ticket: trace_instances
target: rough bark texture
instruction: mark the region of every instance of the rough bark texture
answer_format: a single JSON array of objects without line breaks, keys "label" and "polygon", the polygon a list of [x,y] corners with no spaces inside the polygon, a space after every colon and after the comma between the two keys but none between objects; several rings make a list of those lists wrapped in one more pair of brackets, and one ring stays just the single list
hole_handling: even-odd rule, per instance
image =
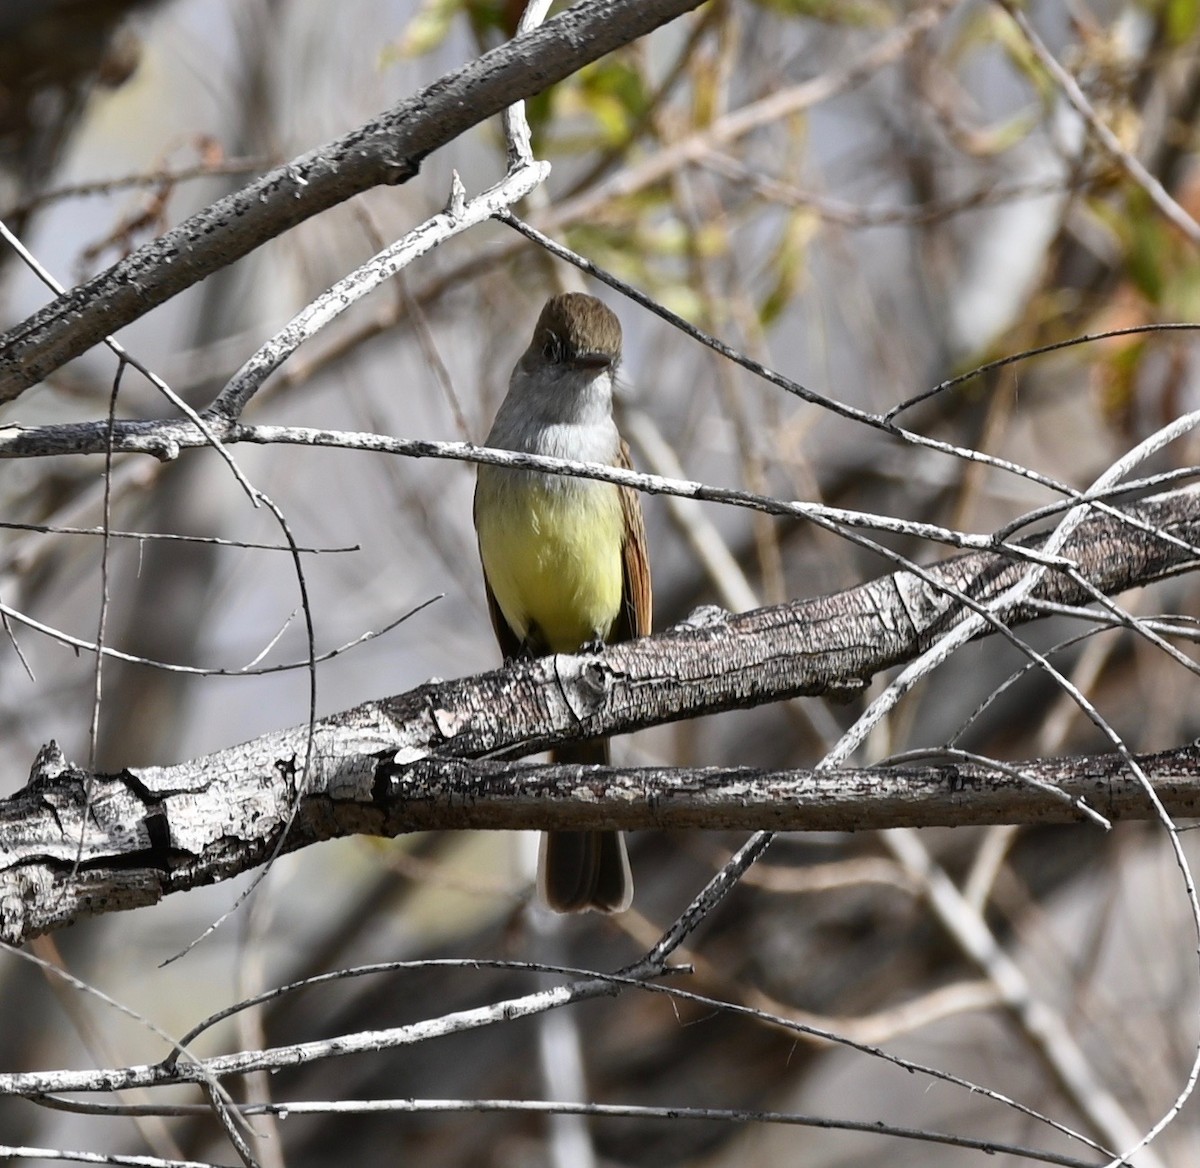
[{"label": "rough bark texture", "polygon": [[194,216],[99,275],[69,291],[0,338],[0,401],[10,401],[71,359],[186,288],[316,214],[378,185],[404,183],[416,175],[425,156],[514,102],[537,94],[589,63],[698,6],[702,0],[586,0],[526,35],[501,45],[408,98],[365,125],[274,170]]},{"label": "rough bark texture", "polygon": [[[610,648],[594,656],[558,656],[522,662],[474,677],[426,685],[394,698],[365,704],[308,727],[286,730],[183,764],[93,776],[69,765],[54,746],[42,751],[27,786],[0,806],[0,939],[16,942],[94,913],[151,903],[169,892],[227,878],[263,862],[274,851],[351,833],[390,834],[431,828],[668,827],[864,828],[909,825],[1062,821],[1079,815],[1069,804],[1014,778],[962,765],[900,772],[613,771],[572,768],[514,768],[463,760],[520,756],[564,740],[602,735],[795,696],[855,689],[879,670],[911,658],[961,616],[961,602],[908,571],[834,595],[728,616]],[[1100,515],[1082,526],[1070,548],[1087,580],[1107,593],[1154,579],[1192,560],[1197,492],[1185,489],[1131,507],[1143,527]],[[1023,764],[1021,769],[1110,817],[1151,814],[1147,799],[1118,756]],[[1026,567],[996,555],[976,552],[930,568],[930,577],[980,600],[1004,590]],[[1196,814],[1195,752],[1189,747],[1146,761],[1162,797],[1176,816]],[[1090,599],[1078,582],[1050,572],[1038,587],[1037,598],[1067,605]],[[1038,614],[1028,605],[1007,617],[1011,625]],[[1147,524],[1173,534],[1169,541],[1145,529]]]}]

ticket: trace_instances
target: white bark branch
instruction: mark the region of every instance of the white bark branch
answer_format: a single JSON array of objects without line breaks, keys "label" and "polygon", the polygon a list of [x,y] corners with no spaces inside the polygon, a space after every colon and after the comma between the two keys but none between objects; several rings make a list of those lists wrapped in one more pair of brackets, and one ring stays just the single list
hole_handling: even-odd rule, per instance
[{"label": "white bark branch", "polygon": [[[258,865],[271,855],[295,809],[285,848],[352,833],[391,834],[432,828],[677,827],[796,829],[975,823],[1060,821],[1078,816],[1070,801],[1082,799],[1106,818],[1149,814],[1149,800],[1117,756],[1023,764],[1023,777],[962,765],[892,771],[770,772],[519,768],[474,760],[518,757],[573,738],[610,734],[796,696],[855,692],[878,670],[909,660],[964,618],[957,592],[979,603],[1001,594],[1030,567],[995,553],[972,553],[922,570],[892,574],[842,593],[734,615],[707,610],[699,622],[587,656],[558,656],[514,663],[494,672],[426,686],[322,720],[315,727],[310,772],[300,780],[309,728],[297,727],[182,764],[90,776],[50,750],[37,763],[29,785],[0,806],[0,939],[16,942],[88,914],[150,903],[173,891],[223,879]],[[1191,565],[1189,545],[1200,541],[1200,492],[1182,489],[1132,507],[1138,526],[1103,515],[1086,520],[1064,548],[1091,586],[1111,594]],[[1195,754],[1186,748],[1144,761],[1158,796],[1174,815],[1196,815]],[[1048,570],[1028,602],[1008,616],[1013,623],[1037,618],[1041,600],[1058,606],[1087,603],[1090,593],[1066,574]]]},{"label": "white bark branch", "polygon": [[397,104],[368,123],[269,172],[137,250],[123,260],[65,294],[0,337],[0,402],[10,401],[73,358],[163,302],[314,215],[378,185],[400,185],[416,175],[425,156],[515,102],[537,94],[591,62],[699,6],[702,0],[583,0],[545,24],[490,51]]}]

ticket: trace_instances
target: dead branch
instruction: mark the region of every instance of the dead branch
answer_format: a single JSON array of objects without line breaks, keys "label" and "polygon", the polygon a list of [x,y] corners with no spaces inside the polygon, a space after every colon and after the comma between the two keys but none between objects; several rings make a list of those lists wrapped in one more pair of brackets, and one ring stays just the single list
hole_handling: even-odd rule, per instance
[{"label": "dead branch", "polygon": [[[593,770],[565,767],[519,768],[476,760],[520,757],[566,739],[616,733],[802,695],[853,693],[878,671],[910,659],[964,616],[963,595],[979,604],[1004,591],[1029,567],[997,553],[971,553],[916,572],[897,572],[841,593],[733,615],[706,610],[692,623],[591,656],[555,656],[417,689],[340,713],[314,725],[307,771],[308,726],[296,727],[178,765],[92,775],[71,765],[54,749],[43,751],[27,786],[0,806],[0,938],[14,943],[91,914],[155,902],[167,893],[228,878],[264,862],[286,829],[285,849],[356,833],[391,835],[430,828],[676,827],[800,829],[1065,820],[1077,815],[1067,800],[1081,798],[1106,817],[1147,815],[1149,805],[1116,756],[1020,764],[1021,776],[961,765],[895,771]],[[1192,545],[1200,541],[1200,492],[1189,487],[1129,507],[1130,522],[1104,513],[1085,522],[1065,549],[1089,585],[1109,595],[1159,578],[1193,563]],[[1195,814],[1197,754],[1189,747],[1145,760],[1149,774],[1172,813]],[[1090,592],[1066,572],[1051,570],[1023,606],[1003,615],[1009,626],[1041,616],[1041,604],[1065,606],[1088,604]],[[1029,779],[1059,788],[1064,798],[1053,799]]]}]

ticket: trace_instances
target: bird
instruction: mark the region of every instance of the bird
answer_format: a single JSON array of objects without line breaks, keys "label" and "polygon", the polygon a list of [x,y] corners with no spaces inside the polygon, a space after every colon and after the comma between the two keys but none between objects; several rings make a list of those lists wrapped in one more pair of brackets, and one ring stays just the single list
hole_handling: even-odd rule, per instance
[{"label": "bird", "polygon": [[[646,536],[639,496],[634,489],[589,479],[487,464],[478,464],[473,514],[491,622],[504,659],[571,653],[646,635],[651,631],[652,595]],[[617,315],[598,298],[577,291],[551,296],[541,310],[530,343],[516,364],[485,444],[502,450],[631,468],[630,454],[613,418],[613,387],[621,359],[622,333]],[[559,912],[621,912],[629,907],[634,892],[625,841],[619,831],[553,831],[543,836],[539,859],[538,891],[548,907]],[[609,764],[607,738],[560,745],[552,755],[557,762],[591,765]]]}]

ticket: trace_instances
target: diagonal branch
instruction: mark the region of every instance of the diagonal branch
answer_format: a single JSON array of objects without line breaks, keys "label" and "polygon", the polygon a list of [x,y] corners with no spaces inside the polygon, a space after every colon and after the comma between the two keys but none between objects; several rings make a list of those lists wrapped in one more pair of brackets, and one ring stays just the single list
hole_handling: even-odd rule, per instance
[{"label": "diagonal branch", "polygon": [[312,216],[378,185],[400,185],[416,175],[425,156],[515,102],[537,94],[591,62],[699,6],[702,0],[584,0],[543,25],[490,51],[338,139],[274,169],[137,250],[116,265],[69,291],[0,338],[0,402],[10,401],[68,361],[168,299]]},{"label": "diagonal branch", "polygon": [[[305,725],[181,764],[94,776],[69,765],[56,748],[44,750],[27,787],[0,805],[0,940],[18,941],[88,914],[152,903],[170,892],[227,878],[262,863],[281,843],[292,850],[317,840],[355,833],[390,834],[433,827],[726,826],[784,828],[1071,819],[1078,813],[1067,802],[1083,797],[1108,816],[1146,814],[1146,793],[1123,779],[1118,758],[1027,765],[1020,776],[966,765],[900,772],[835,770],[821,777],[803,773],[616,771],[512,767],[463,761],[517,757],[565,740],[616,733],[797,696],[854,692],[877,672],[914,657],[965,616],[958,592],[979,604],[1006,591],[1029,567],[999,554],[976,552],[914,572],[897,572],[841,593],[733,615],[710,609],[676,629],[587,656],[559,656],[519,662],[489,673],[425,686],[335,715],[315,724],[305,797],[295,806],[298,769],[311,729]],[[1200,542],[1200,491],[1186,488],[1132,506],[1137,525],[1106,514],[1087,519],[1062,550],[1079,564],[1077,574],[1048,569],[1030,598],[1007,616],[1012,624],[1033,620],[1051,606],[1086,604],[1093,594],[1079,579],[1109,595],[1193,565],[1189,544]],[[1194,815],[1196,756],[1187,749],[1149,762],[1171,811]],[[1046,783],[1066,793],[1052,799]]]}]

